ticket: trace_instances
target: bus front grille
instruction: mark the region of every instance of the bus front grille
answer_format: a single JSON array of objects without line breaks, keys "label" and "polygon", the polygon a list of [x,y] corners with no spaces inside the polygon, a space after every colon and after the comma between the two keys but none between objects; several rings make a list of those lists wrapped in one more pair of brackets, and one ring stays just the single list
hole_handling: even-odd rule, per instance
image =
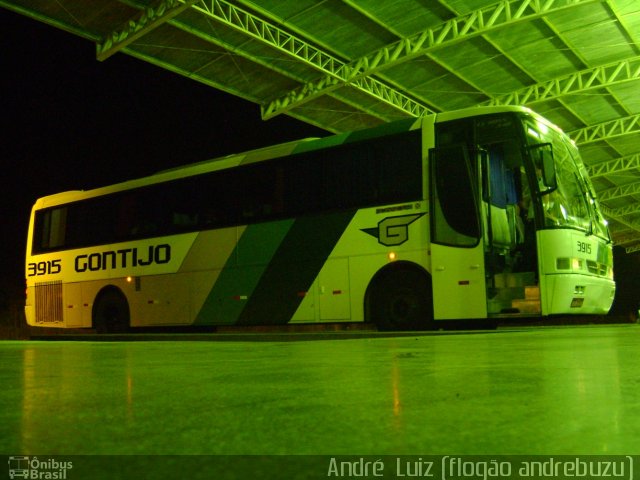
[{"label": "bus front grille", "polygon": [[62,281],[54,281],[52,282],[43,282],[35,284],[35,317],[36,323],[63,323]]},{"label": "bus front grille", "polygon": [[596,275],[602,276],[606,276],[608,268],[607,265],[599,263],[595,261],[591,260],[587,260],[587,267],[589,272]]}]

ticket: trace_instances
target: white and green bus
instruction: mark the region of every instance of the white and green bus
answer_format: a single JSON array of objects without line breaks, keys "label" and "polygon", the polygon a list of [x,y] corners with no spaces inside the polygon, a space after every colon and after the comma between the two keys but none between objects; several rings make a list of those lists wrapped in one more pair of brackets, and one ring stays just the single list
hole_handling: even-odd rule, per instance
[{"label": "white and green bus", "polygon": [[28,234],[26,319],[31,326],[89,328],[112,333],[133,327],[190,325],[217,326],[366,322],[380,329],[438,328],[442,321],[578,314],[606,314],[613,302],[612,243],[577,148],[561,130],[524,107],[485,107],[424,116],[352,133],[289,143],[191,165],[94,190],[67,192],[40,198],[33,207]]}]

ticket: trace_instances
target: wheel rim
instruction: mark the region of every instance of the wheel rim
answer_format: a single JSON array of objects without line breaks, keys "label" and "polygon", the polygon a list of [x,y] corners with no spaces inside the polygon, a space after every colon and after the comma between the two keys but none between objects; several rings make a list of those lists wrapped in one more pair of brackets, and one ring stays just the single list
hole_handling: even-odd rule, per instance
[{"label": "wheel rim", "polygon": [[403,269],[388,272],[383,276],[377,279],[370,291],[369,298],[369,316],[380,330],[430,328],[432,319],[431,310],[429,301],[430,295],[430,289],[424,275],[416,271]]},{"label": "wheel rim", "polygon": [[97,303],[94,322],[96,330],[100,333],[117,333],[126,332],[129,327],[129,321],[128,306],[125,299],[115,292],[107,292]]},{"label": "wheel rim", "polygon": [[392,323],[399,327],[417,327],[421,318],[422,318],[420,301],[415,293],[404,290],[398,293],[390,300],[388,313]]}]

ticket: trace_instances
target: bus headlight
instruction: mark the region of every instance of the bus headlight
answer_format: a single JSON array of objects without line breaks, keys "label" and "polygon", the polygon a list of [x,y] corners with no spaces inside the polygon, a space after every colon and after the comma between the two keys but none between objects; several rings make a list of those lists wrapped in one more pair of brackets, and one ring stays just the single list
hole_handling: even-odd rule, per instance
[{"label": "bus headlight", "polygon": [[584,263],[583,259],[577,258],[562,257],[556,259],[556,270],[568,270],[581,271],[584,267]]}]

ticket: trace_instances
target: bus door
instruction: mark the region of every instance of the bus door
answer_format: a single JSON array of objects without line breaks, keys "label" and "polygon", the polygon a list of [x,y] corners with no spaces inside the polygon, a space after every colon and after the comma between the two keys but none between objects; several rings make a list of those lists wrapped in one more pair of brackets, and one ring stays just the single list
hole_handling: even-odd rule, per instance
[{"label": "bus door", "polygon": [[537,283],[537,260],[531,195],[522,161],[521,151],[516,142],[504,141],[479,147],[480,177],[480,211],[487,283],[487,304],[489,315],[540,313],[540,293]]},{"label": "bus door", "polygon": [[438,147],[430,151],[431,251],[431,269],[433,288],[434,320],[456,319],[486,318],[487,314],[486,290],[483,243],[481,239],[481,229],[478,214],[476,187],[467,148],[461,144]]}]

